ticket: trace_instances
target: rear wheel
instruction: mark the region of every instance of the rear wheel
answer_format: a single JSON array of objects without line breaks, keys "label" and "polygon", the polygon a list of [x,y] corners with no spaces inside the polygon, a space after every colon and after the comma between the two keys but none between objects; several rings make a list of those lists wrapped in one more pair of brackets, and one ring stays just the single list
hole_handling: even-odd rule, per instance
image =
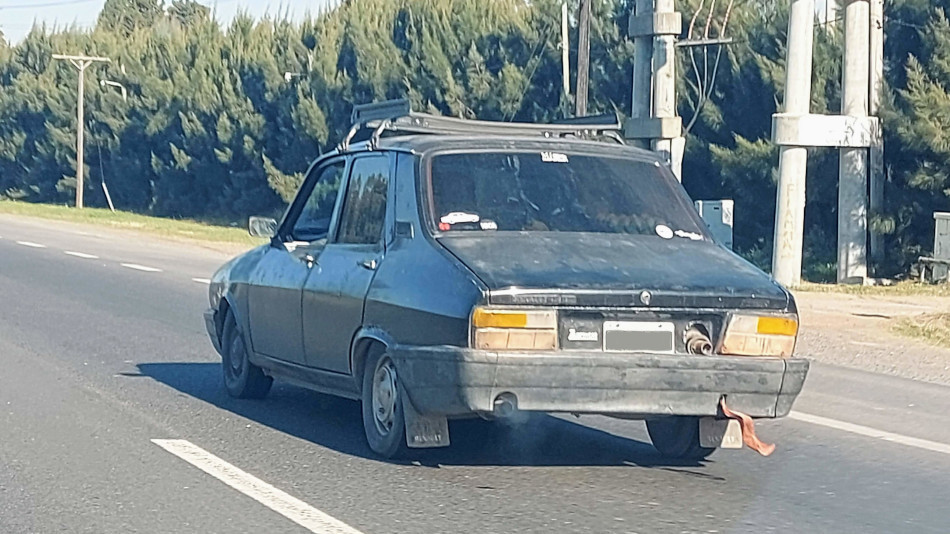
[{"label": "rear wheel", "polygon": [[676,416],[646,421],[647,429],[655,448],[662,454],[667,457],[685,460],[702,460],[711,455],[717,448],[701,447],[699,436],[699,417]]},{"label": "rear wheel", "polygon": [[263,370],[249,361],[248,354],[243,336],[239,330],[233,315],[228,313],[225,323],[222,339],[222,364],[224,384],[229,395],[236,398],[257,399],[265,397],[269,391],[273,382],[272,378],[264,374]]},{"label": "rear wheel", "polygon": [[402,391],[397,377],[395,364],[382,346],[372,347],[364,365],[362,388],[362,414],[364,430],[368,444],[375,453],[385,458],[393,458],[404,456],[408,451],[406,436]]}]

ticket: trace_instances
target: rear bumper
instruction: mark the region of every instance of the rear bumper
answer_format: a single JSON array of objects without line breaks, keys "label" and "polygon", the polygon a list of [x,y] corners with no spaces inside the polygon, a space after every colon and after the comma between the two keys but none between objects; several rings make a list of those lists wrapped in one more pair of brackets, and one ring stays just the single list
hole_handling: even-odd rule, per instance
[{"label": "rear bumper", "polygon": [[430,347],[397,348],[390,351],[396,363],[400,379],[414,407],[421,414],[455,416],[492,411],[495,398],[504,393],[515,395],[518,409],[529,411],[587,413],[644,417],[667,415],[716,416],[720,398],[725,395],[730,408],[761,418],[773,418],[787,415],[801,390],[809,367],[808,361],[800,358],[787,359],[630,353],[610,354],[596,352],[500,353],[441,346]]},{"label": "rear bumper", "polygon": [[211,341],[215,349],[219,354],[221,353],[220,340],[218,336],[215,318],[216,310],[212,308],[208,308],[203,314],[206,328]]}]

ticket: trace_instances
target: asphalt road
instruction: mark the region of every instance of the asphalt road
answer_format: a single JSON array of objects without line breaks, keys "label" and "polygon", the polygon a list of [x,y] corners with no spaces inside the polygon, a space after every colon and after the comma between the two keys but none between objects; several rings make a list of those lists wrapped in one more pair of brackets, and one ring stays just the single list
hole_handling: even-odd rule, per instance
[{"label": "asphalt road", "polygon": [[206,305],[206,279],[224,258],[220,253],[143,238],[123,237],[70,225],[0,217],[0,533],[94,532],[309,532],[306,528],[153,443],[153,439],[184,439],[218,459],[362,533],[659,532],[950,532],[950,388],[815,364],[793,418],[760,423],[760,437],[779,446],[774,456],[763,458],[748,450],[718,452],[705,463],[686,465],[666,462],[653,451],[642,424],[601,418],[535,417],[515,428],[472,422],[453,426],[453,448],[428,452],[412,464],[376,460],[363,442],[358,404],[279,384],[265,401],[233,401],[222,391],[218,359],[206,337],[200,314]]}]

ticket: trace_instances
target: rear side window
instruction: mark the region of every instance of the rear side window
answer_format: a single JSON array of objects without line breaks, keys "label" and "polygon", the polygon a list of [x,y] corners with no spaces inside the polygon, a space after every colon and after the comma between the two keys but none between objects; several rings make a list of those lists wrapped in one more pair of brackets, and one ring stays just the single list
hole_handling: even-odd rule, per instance
[{"label": "rear side window", "polygon": [[345,197],[337,242],[341,243],[356,244],[375,244],[381,241],[385,224],[389,179],[389,159],[386,155],[357,158],[353,163],[351,175]]},{"label": "rear side window", "polygon": [[688,198],[679,185],[653,163],[622,158],[545,152],[484,153],[450,154],[433,157],[431,164],[432,217],[441,230],[627,233],[700,240],[705,238],[705,233]]}]

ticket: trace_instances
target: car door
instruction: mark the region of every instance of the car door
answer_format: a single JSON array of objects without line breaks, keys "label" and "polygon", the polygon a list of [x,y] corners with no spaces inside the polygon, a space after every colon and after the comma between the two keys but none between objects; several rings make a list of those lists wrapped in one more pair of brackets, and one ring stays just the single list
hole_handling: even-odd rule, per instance
[{"label": "car door", "polygon": [[326,246],[318,260],[319,269],[314,267],[304,287],[303,304],[303,336],[307,365],[324,370],[340,373],[350,373],[350,346],[353,337],[362,325],[364,302],[377,269],[384,256],[384,229],[388,228],[388,206],[391,160],[387,154],[374,153],[356,157],[352,162],[335,236]]},{"label": "car door", "polygon": [[303,341],[301,334],[302,323],[301,308],[303,286],[326,246],[340,194],[347,161],[344,157],[326,162],[311,170],[279,229],[278,234],[258,264],[251,280],[248,296],[251,343],[254,351],[265,356],[299,364],[305,364]]}]

